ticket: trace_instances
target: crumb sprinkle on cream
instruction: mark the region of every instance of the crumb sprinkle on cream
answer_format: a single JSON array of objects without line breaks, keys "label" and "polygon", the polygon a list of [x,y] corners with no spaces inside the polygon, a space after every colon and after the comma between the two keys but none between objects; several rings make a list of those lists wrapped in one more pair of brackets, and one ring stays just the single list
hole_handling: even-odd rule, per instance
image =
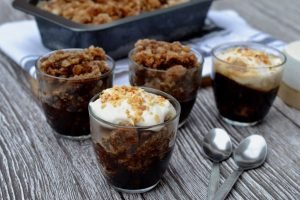
[{"label": "crumb sprinkle on cream", "polygon": [[128,86],[116,86],[109,89],[104,90],[100,95],[97,101],[99,105],[97,109],[101,111],[108,113],[105,115],[100,113],[102,116],[107,117],[106,115],[116,115],[116,116],[112,118],[120,122],[124,123],[124,120],[131,125],[137,125],[141,124],[146,125],[152,125],[161,123],[175,116],[175,110],[172,104],[165,98],[161,96],[146,92],[144,89],[138,87]]}]

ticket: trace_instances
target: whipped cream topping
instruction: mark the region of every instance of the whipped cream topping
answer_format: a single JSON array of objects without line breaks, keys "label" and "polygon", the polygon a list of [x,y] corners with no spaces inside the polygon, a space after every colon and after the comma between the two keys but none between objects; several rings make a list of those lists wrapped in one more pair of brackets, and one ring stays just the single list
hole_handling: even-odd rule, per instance
[{"label": "whipped cream topping", "polygon": [[96,101],[90,103],[90,107],[95,115],[100,118],[111,123],[120,125],[143,126],[150,126],[159,124],[171,119],[176,116],[176,111],[172,104],[168,100],[161,96],[146,92],[144,89],[136,87],[126,86],[116,86],[109,89],[104,90]]},{"label": "whipped cream topping", "polygon": [[241,84],[255,89],[264,90],[268,91],[278,86],[280,82],[283,67],[277,65],[282,64],[282,60],[277,56],[263,52],[263,51],[247,48],[242,48],[238,47],[236,48],[232,48],[225,51],[221,52],[216,55],[218,59],[215,64],[215,70],[220,73],[229,78]]}]

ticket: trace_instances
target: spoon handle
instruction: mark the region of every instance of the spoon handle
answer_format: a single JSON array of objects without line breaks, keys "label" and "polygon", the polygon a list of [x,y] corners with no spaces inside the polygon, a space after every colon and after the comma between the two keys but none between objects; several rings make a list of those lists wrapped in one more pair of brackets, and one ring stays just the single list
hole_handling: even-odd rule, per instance
[{"label": "spoon handle", "polygon": [[236,182],[241,174],[243,173],[243,170],[240,169],[238,170],[233,171],[230,175],[224,182],[216,193],[215,196],[214,200],[224,200],[229,193]]},{"label": "spoon handle", "polygon": [[219,173],[220,175],[219,163],[217,163],[213,162],[212,169],[211,173],[210,180],[208,188],[208,194],[207,199],[209,200],[213,200],[214,198],[214,196],[218,188],[219,182]]}]

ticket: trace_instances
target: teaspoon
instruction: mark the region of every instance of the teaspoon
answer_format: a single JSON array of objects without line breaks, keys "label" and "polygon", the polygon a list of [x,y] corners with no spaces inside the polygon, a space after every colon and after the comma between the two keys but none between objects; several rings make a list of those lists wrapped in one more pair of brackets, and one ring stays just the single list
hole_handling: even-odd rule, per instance
[{"label": "teaspoon", "polygon": [[209,131],[205,136],[203,142],[203,148],[204,152],[213,163],[212,168],[209,185],[208,188],[208,200],[210,200],[214,199],[214,196],[217,190],[219,183],[219,178],[220,174],[219,163],[220,162],[226,159],[231,155],[232,151],[232,145],[231,140],[227,132],[223,129],[218,128],[214,128]]},{"label": "teaspoon", "polygon": [[232,188],[239,177],[243,172],[244,170],[248,170],[256,168],[260,166],[265,162],[267,155],[267,144],[265,140],[262,136],[258,135],[252,135],[242,140],[242,141],[238,146],[234,152],[233,154],[233,158],[238,167],[238,169],[233,172],[232,173],[224,182],[219,189],[215,195],[215,200],[224,200],[229,193]]}]

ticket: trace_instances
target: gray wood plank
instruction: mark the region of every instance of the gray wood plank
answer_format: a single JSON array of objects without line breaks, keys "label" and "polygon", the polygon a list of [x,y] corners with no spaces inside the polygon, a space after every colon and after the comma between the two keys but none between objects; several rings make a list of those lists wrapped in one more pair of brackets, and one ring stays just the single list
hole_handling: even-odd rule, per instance
[{"label": "gray wood plank", "polygon": [[300,1],[296,0],[284,0],[286,1],[278,0],[242,0],[217,0],[213,5],[213,9],[231,9],[235,10],[242,16],[254,27],[265,32],[269,33],[274,36],[284,41],[289,42],[299,40],[300,25],[299,20],[300,14],[299,9],[300,5]]}]

